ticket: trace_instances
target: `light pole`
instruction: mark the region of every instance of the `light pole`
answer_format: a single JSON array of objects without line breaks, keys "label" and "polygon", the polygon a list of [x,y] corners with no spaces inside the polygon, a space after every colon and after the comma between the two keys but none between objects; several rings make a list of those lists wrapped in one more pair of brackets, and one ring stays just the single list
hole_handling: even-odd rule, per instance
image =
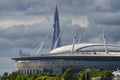
[{"label": "light pole", "polygon": [[87,80],[87,69],[85,72],[85,80]]}]

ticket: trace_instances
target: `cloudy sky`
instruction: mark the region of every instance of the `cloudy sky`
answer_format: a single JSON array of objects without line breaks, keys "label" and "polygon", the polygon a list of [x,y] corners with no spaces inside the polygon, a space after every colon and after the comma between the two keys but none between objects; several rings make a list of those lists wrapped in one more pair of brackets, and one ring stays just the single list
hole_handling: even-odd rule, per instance
[{"label": "cloudy sky", "polygon": [[[119,36],[120,30],[120,0],[0,0],[0,75],[4,72],[10,72],[16,70],[14,66],[13,65],[13,60],[12,62],[10,58],[18,56],[19,49],[23,49],[24,52],[28,52],[32,54],[33,56],[33,53],[43,40],[45,41],[45,45],[41,53],[46,52],[49,50],[50,46],[52,33],[53,24],[53,20],[56,4],[58,7],[60,20],[60,24],[62,37],[62,45],[67,45],[72,43],[72,39],[74,34],[77,34],[77,36],[81,35],[81,43],[93,42],[96,43],[102,43],[102,33],[101,28],[103,28],[105,32],[106,36],[107,43],[114,44],[120,44],[120,34]],[[47,40],[44,40],[47,35],[48,34],[50,34]]]}]

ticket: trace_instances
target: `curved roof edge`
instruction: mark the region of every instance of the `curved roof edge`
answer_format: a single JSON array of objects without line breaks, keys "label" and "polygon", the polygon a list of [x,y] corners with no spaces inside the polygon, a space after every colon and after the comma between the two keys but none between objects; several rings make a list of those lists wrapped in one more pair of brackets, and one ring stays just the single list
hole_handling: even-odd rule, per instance
[{"label": "curved roof edge", "polygon": [[[63,53],[68,53],[72,52],[72,51],[73,45],[67,45],[65,46],[64,46],[54,49],[51,51],[50,50],[50,54]],[[74,51],[73,52],[75,52],[80,49],[94,46],[104,46],[104,44],[96,43],[83,43],[81,44],[75,44],[74,47]],[[110,46],[114,47],[118,49],[118,47],[120,52],[120,47],[111,45],[112,44],[107,45]]]}]

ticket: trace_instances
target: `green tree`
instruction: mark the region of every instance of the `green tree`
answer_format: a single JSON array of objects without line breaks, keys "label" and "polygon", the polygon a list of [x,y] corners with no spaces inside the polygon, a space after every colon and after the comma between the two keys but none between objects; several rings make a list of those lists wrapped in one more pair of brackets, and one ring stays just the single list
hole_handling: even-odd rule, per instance
[{"label": "green tree", "polygon": [[64,80],[76,80],[75,77],[74,77],[71,69],[67,69],[63,74],[64,76]]},{"label": "green tree", "polygon": [[27,80],[27,76],[23,74],[19,74],[18,76],[17,74],[16,80]]},{"label": "green tree", "polygon": [[112,76],[112,73],[108,70],[102,70],[101,72],[101,76],[105,76],[108,77]]},{"label": "green tree", "polygon": [[16,80],[16,78],[18,75],[18,73],[16,72],[11,72],[13,73],[9,74],[8,79],[11,80]]},{"label": "green tree", "polygon": [[63,78],[63,74],[56,74],[55,76],[55,80],[62,80]]},{"label": "green tree", "polygon": [[58,74],[52,74],[48,72],[42,72],[35,74],[36,73],[25,75],[27,74],[23,74],[16,72],[12,72],[12,73],[8,75],[8,73],[7,72],[3,74],[2,79],[3,80],[87,80],[85,79],[89,80],[94,77],[100,77],[104,80],[111,80],[112,78],[112,73],[108,70],[93,70],[85,71],[81,71],[77,73],[74,73],[74,75],[71,69],[66,69],[68,70],[64,71],[64,73]]},{"label": "green tree", "polygon": [[45,80],[56,80],[55,77],[47,77],[47,79]]},{"label": "green tree", "polygon": [[36,75],[38,74],[33,73],[31,76],[31,78],[35,80],[38,76]]},{"label": "green tree", "polygon": [[1,79],[3,80],[7,80],[8,76],[8,74],[9,73],[5,72],[2,77]]},{"label": "green tree", "polygon": [[35,80],[32,78],[28,77],[27,80]]},{"label": "green tree", "polygon": [[46,76],[43,76],[36,78],[36,80],[46,80],[48,78]]},{"label": "green tree", "polygon": [[78,72],[76,77],[77,79],[78,80],[85,80],[85,72],[83,71],[79,71],[81,72]]},{"label": "green tree", "polygon": [[105,80],[112,80],[112,73],[108,70],[102,70],[101,73],[101,77]]}]

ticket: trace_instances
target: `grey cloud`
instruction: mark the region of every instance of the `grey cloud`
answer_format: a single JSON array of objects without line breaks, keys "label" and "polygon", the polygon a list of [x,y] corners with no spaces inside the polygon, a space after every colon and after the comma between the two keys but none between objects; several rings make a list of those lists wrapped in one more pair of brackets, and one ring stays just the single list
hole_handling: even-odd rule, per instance
[{"label": "grey cloud", "polygon": [[110,41],[112,43],[118,43],[120,41],[120,37],[119,33],[120,29],[120,26],[110,26],[112,27],[106,26],[105,29],[107,37]]},{"label": "grey cloud", "polygon": [[[96,5],[94,2],[95,0],[49,0],[0,0],[0,21],[5,20],[11,20],[11,18],[24,20],[28,20],[25,18],[31,16],[33,17],[37,15],[45,16],[54,15],[54,12],[56,4],[58,5],[59,12],[60,18],[60,23],[62,39],[62,45],[65,45],[72,44],[74,32],[74,28],[77,29],[78,34],[76,35],[79,36],[80,32],[82,32],[82,36],[81,43],[84,42],[102,42],[102,36],[101,38],[102,32],[97,26],[99,24],[104,28],[108,42],[116,43],[116,44],[120,42],[120,37],[119,33],[120,27],[119,29],[120,21],[120,17],[119,5],[120,1],[118,0],[108,0],[109,2],[110,3],[103,6],[102,5]],[[16,56],[20,48],[21,49],[32,49],[34,50],[40,43],[40,42],[44,40],[45,36],[52,31],[52,26],[53,22],[51,23],[48,22],[38,23],[34,23],[31,25],[15,25],[11,27],[3,29],[0,29],[0,55],[3,56],[7,56],[11,57],[12,56]],[[72,25],[72,22],[71,17],[78,16],[84,16],[88,16],[89,23],[88,27],[83,29],[78,25]],[[51,34],[46,41],[45,40],[46,46],[44,46],[44,50],[46,50],[46,52],[48,48],[51,47],[51,41],[52,39]],[[49,19],[51,21],[49,22],[53,21],[53,18],[53,17]]]},{"label": "grey cloud", "polygon": [[[8,5],[4,3],[8,0],[2,1],[4,0],[1,0],[0,6],[8,9],[14,12],[21,11],[26,15],[49,15],[47,14],[53,15],[54,13],[55,5],[57,4],[59,9],[60,15],[60,17],[64,17],[64,19],[60,22],[61,28],[62,37],[63,41],[63,44],[71,44],[74,33],[73,27],[77,26],[78,25],[73,25],[72,26],[71,21],[69,18],[65,20],[68,16],[68,15],[73,17],[76,16],[86,15],[87,16],[92,16],[97,15],[96,20],[92,21],[90,21],[89,27],[85,29],[84,33],[83,34],[83,42],[89,42],[90,40],[95,38],[100,35],[100,32],[98,33],[99,30],[96,28],[97,24],[106,25],[111,25],[110,27],[112,27],[112,25],[118,25],[120,24],[119,16],[119,12],[117,12],[117,14],[110,12],[105,13],[99,12],[101,13],[93,11],[93,9],[98,8],[104,9],[104,7],[109,6],[110,6],[110,9],[114,9],[115,7],[113,6],[117,5],[117,2],[118,0],[115,2],[110,1],[109,0],[110,4],[105,4],[107,5],[102,8],[101,7],[103,6],[93,6],[95,5],[94,0],[77,0],[75,1],[71,0],[67,0],[63,1],[59,0],[55,1],[56,0],[48,1],[50,0],[42,1],[37,1],[31,0],[27,1],[23,0],[19,1],[10,0],[8,6],[4,7],[6,5]],[[30,25],[16,25],[12,27],[5,29],[1,29],[0,32],[0,37],[1,39],[5,39],[9,41],[14,41],[16,45],[12,45],[12,46],[17,47],[22,47],[26,48],[27,46],[33,48],[37,45],[39,41],[42,41],[45,36],[46,36],[48,32],[52,31],[52,26],[51,26],[47,23],[42,23],[36,24],[37,23]],[[116,34],[111,34],[110,29],[108,29],[108,31],[111,35],[112,39],[110,39],[116,41],[112,38],[114,37],[115,39],[115,35],[118,35]],[[116,36],[116,37],[117,42],[119,40],[119,36]],[[11,4],[13,6],[9,7],[7,7]],[[88,19],[92,19],[92,17],[88,17]],[[51,37],[49,37],[49,40],[51,40]],[[107,8],[104,10],[107,11]],[[14,17],[17,17],[17,13],[16,16]],[[15,14],[11,15],[14,16],[14,15]],[[67,35],[71,34],[70,35],[70,36]],[[12,44],[11,42],[10,46]],[[7,9],[2,9],[5,10]],[[54,19],[49,19],[52,20]],[[80,30],[82,29],[81,27]],[[116,31],[118,30],[113,30]],[[3,6],[2,4],[3,2]],[[22,13],[21,15],[23,15]],[[10,8],[12,9],[9,9]]]},{"label": "grey cloud", "polygon": [[0,50],[8,50],[12,48],[13,48],[12,40],[11,42],[10,40],[1,38],[0,41]]},{"label": "grey cloud", "polygon": [[100,12],[118,12],[120,9],[120,1],[118,0],[113,0],[115,1],[111,0],[101,0],[101,2],[105,2],[99,5],[99,2],[97,6],[95,3],[96,6],[94,8],[95,11]]},{"label": "grey cloud", "polygon": [[47,25],[49,24],[39,23],[41,24],[37,23],[36,24],[28,25],[18,25],[11,27],[3,29],[0,30],[0,44],[1,42],[0,48],[1,50],[15,48],[33,48],[37,47],[40,42],[44,40],[44,39],[47,35],[49,33],[52,31],[52,26],[51,29],[48,27],[51,27]]},{"label": "grey cloud", "polygon": [[19,11],[17,10],[22,11],[27,10],[29,7],[35,5],[33,4],[37,4],[41,1],[28,0],[30,1],[26,0],[0,0],[0,10],[3,11],[16,11],[14,10]]},{"label": "grey cloud", "polygon": [[25,38],[34,39],[38,36],[40,36],[44,37],[45,35],[43,34],[47,34],[50,30],[48,25],[46,24],[36,24],[38,23],[31,25],[18,25],[4,29],[0,30],[0,37],[8,38],[13,40],[16,39]]},{"label": "grey cloud", "polygon": [[110,12],[111,10],[111,8],[106,8],[102,6],[96,6],[94,10],[97,12]]},{"label": "grey cloud", "polygon": [[[103,28],[105,32],[106,36],[106,39],[108,43],[111,43],[116,44],[120,41],[120,37],[119,32],[120,28],[118,24],[117,25],[113,24],[112,25],[108,24],[107,25],[105,21],[108,21],[104,19],[101,19],[102,22],[105,22],[105,24],[98,22],[100,23],[97,22],[96,17],[91,17],[91,16],[87,19],[89,19],[89,23],[91,23],[88,25],[90,26],[85,29],[84,30],[82,34],[82,42],[86,42],[84,43],[88,42],[92,42],[96,43],[100,42],[101,43],[102,42],[103,43],[102,31],[101,28]],[[98,27],[98,24],[100,24],[100,27]]]},{"label": "grey cloud", "polygon": [[113,14],[114,13],[110,14],[107,14],[101,15],[97,17],[96,21],[98,24],[109,25],[120,25],[120,17],[119,13]]},{"label": "grey cloud", "polygon": [[60,0],[50,0],[52,1],[46,0],[38,0],[40,1],[36,0],[1,0],[0,3],[0,9],[1,13],[5,14],[4,13],[8,14],[7,13],[7,12],[9,13],[13,13],[13,14],[17,12],[22,12],[26,15],[37,15],[35,14],[40,15],[50,14],[53,13],[54,9],[55,6],[57,5],[62,8],[60,10],[62,11],[63,9],[64,13],[74,14],[78,14],[79,15],[80,13],[85,14],[89,11],[90,8],[91,10],[92,2],[94,1],[90,0],[75,0],[77,1],[69,0],[62,1]]},{"label": "grey cloud", "polygon": [[[3,29],[0,30],[0,42],[1,44],[0,49],[2,50],[14,48],[36,48],[40,42],[42,42],[44,39],[48,34],[48,33],[50,34],[47,40],[46,41],[45,40],[46,46],[43,47],[48,49],[49,47],[50,49],[52,37],[52,30],[53,26],[50,26],[47,22],[45,23],[38,23],[30,25],[15,25],[15,26]],[[64,44],[71,44],[73,39],[74,32],[74,28],[77,27],[79,27],[81,30],[80,26],[76,25],[72,25],[72,23],[70,19],[65,19],[67,20],[61,21],[60,25],[61,29],[62,43],[62,44],[66,45]]]},{"label": "grey cloud", "polygon": [[5,72],[11,72],[16,69],[13,67],[11,59],[7,57],[0,57],[0,62],[1,60],[0,65],[3,65],[1,66],[0,67],[0,71],[1,69],[0,74],[3,74]]},{"label": "grey cloud", "polygon": [[45,5],[42,6],[41,3],[37,5],[32,6],[25,12],[29,15],[30,14],[34,15],[35,14],[40,14],[38,15],[43,14],[51,14],[52,13],[53,14],[54,9],[57,4],[59,9],[59,7],[60,7],[59,11],[62,12],[60,11],[65,11],[61,14],[68,14],[66,15],[75,14],[77,15],[82,14],[88,14],[86,12],[90,11],[88,10],[92,8],[88,6],[92,6],[92,2],[94,1],[90,0],[83,0],[85,1],[81,0],[75,0],[77,1],[70,0],[60,1],[62,0],[58,0],[56,1],[52,0],[50,1],[44,1]]},{"label": "grey cloud", "polygon": [[113,11],[115,12],[120,11],[120,0],[113,0],[115,1],[111,0],[109,1],[111,1],[111,5],[110,3],[112,10]]}]

